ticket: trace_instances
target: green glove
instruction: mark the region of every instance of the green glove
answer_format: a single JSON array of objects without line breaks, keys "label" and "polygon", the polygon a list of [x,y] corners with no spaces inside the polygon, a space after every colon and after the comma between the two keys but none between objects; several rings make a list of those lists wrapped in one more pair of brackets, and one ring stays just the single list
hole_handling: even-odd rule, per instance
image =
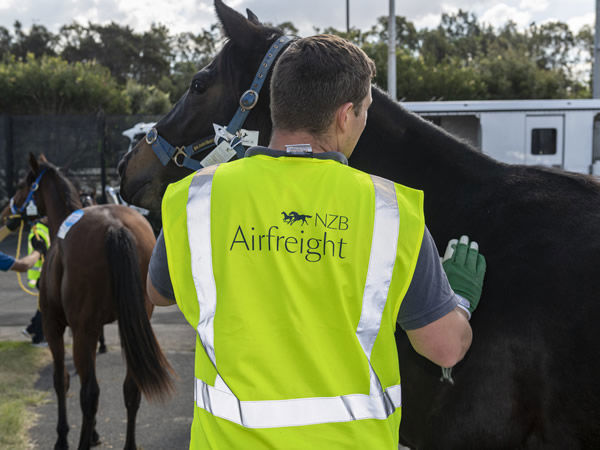
[{"label": "green glove", "polygon": [[476,241],[470,242],[468,236],[463,235],[458,242],[455,238],[449,242],[442,263],[450,285],[456,294],[462,298],[458,306],[467,311],[470,319],[471,314],[477,307],[481,296],[484,277],[486,269],[486,262],[484,256],[479,253],[479,247]]}]

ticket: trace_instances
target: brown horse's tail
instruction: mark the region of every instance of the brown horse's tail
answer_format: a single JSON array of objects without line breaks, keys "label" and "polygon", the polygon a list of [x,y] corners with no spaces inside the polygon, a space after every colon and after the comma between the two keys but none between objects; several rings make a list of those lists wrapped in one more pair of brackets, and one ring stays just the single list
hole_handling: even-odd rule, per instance
[{"label": "brown horse's tail", "polygon": [[150,399],[157,398],[162,401],[171,394],[174,388],[172,376],[173,370],[162,351],[152,330],[145,306],[144,289],[141,279],[135,238],[127,228],[121,227],[111,227],[108,231],[105,240],[108,262],[111,268],[112,291],[118,314],[118,324],[121,343],[127,364],[129,372],[144,395]]}]

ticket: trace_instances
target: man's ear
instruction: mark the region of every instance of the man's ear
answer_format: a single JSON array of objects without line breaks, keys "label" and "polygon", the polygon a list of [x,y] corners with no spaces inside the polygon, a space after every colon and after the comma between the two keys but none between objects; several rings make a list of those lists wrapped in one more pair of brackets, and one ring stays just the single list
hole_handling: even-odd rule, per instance
[{"label": "man's ear", "polygon": [[350,114],[354,114],[353,106],[353,102],[348,102],[341,105],[338,109],[336,113],[336,125],[342,132],[346,132],[350,124]]},{"label": "man's ear", "polygon": [[260,23],[254,14],[249,11],[249,20],[242,15],[226,5],[220,0],[215,0],[214,3],[217,15],[220,22],[227,37],[241,48],[251,49],[256,45],[256,40],[262,38]]}]

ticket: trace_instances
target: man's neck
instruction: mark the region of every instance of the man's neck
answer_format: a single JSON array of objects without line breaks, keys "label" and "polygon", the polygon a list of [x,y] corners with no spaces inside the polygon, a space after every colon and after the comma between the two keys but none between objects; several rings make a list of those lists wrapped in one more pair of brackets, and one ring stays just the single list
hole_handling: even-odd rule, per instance
[{"label": "man's neck", "polygon": [[318,153],[338,151],[335,145],[334,146],[326,136],[315,136],[303,131],[274,130],[268,147],[272,149],[286,151],[286,145],[292,145],[307,144],[311,146],[313,153]]}]

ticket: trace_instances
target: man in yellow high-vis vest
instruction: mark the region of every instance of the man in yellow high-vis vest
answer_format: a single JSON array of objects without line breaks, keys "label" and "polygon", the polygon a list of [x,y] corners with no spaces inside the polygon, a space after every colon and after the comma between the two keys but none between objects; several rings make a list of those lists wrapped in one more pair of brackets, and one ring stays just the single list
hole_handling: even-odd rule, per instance
[{"label": "man in yellow high-vis vest", "polygon": [[[46,251],[50,246],[50,236],[47,224],[47,218],[45,218],[35,221],[31,228],[27,239],[28,243],[28,255],[36,251],[40,252],[44,257]],[[32,339],[32,344],[36,346],[43,346],[47,345],[43,332],[41,311],[38,307],[28,326],[23,331],[24,334]],[[30,288],[37,288],[41,274],[43,262],[43,258],[40,258],[27,272],[27,283]]]},{"label": "man in yellow high-vis vest", "polygon": [[451,246],[444,270],[423,219],[423,193],[348,167],[347,162],[364,128],[371,99],[370,85],[375,72],[374,64],[358,47],[340,38],[326,35],[296,40],[282,53],[274,69],[271,84],[272,137],[268,147],[251,147],[243,160],[207,167],[168,187],[162,202],[163,228],[151,260],[147,285],[150,297],[156,305],[177,304],[196,331],[194,410],[190,449],[247,449],[397,449],[401,411],[400,374],[394,335],[397,322],[406,331],[415,350],[441,367],[451,367],[461,360],[470,346],[472,334],[468,321],[480,298],[486,262],[466,236]]}]

